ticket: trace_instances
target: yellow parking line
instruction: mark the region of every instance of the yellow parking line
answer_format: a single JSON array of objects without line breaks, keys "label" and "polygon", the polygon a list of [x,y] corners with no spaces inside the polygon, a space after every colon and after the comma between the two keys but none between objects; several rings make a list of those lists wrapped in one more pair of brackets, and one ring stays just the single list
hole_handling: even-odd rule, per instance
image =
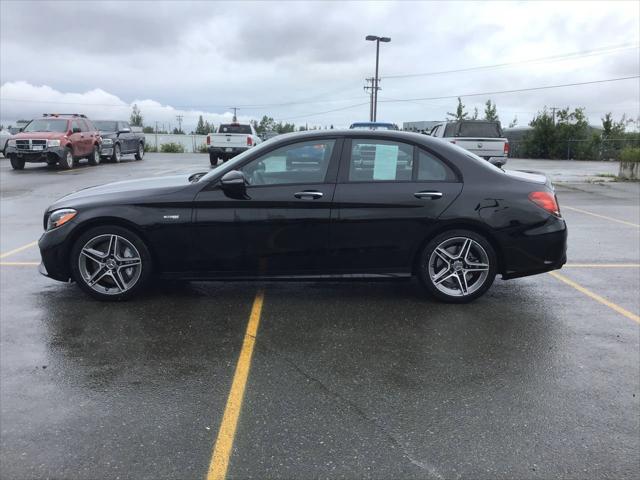
[{"label": "yellow parking line", "polygon": [[577,263],[575,264],[565,264],[562,268],[640,268],[640,264],[582,264]]},{"label": "yellow parking line", "polygon": [[638,228],[640,228],[640,224],[637,224],[630,222],[595,213],[574,207],[564,205],[560,208],[570,210],[578,212],[596,217],[606,219],[615,222],[631,226]]},{"label": "yellow parking line", "polygon": [[212,456],[206,480],[221,480],[225,478],[232,450],[235,434],[243,400],[245,388],[250,369],[252,355],[259,325],[264,297],[264,293],[260,289],[255,297],[237,365],[217,438],[213,449]]},{"label": "yellow parking line", "polygon": [[40,262],[0,262],[0,266],[38,266]]},{"label": "yellow parking line", "polygon": [[554,277],[570,286],[584,294],[606,306],[632,320],[640,324],[640,316],[637,315],[610,301],[560,274],[556,272],[548,272]]},{"label": "yellow parking line", "polygon": [[37,245],[37,241],[34,241],[30,243],[17,248],[9,251],[2,254],[0,254],[0,259],[2,259],[10,256]]}]

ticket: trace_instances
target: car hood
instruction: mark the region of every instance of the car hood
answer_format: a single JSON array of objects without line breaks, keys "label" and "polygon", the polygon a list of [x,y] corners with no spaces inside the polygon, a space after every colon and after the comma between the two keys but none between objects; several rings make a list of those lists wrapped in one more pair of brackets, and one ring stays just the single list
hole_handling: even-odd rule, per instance
[{"label": "car hood", "polygon": [[99,135],[103,138],[114,138],[118,136],[117,132],[113,131],[99,131]]},{"label": "car hood", "polygon": [[118,201],[146,197],[152,194],[167,194],[192,184],[189,180],[191,175],[181,175],[146,178],[115,182],[96,186],[88,187],[65,196],[56,201],[49,210],[66,206],[70,207],[87,200],[97,200],[102,199],[116,203]]},{"label": "car hood", "polygon": [[57,132],[21,132],[13,135],[13,139],[59,139],[67,135],[65,133]]}]

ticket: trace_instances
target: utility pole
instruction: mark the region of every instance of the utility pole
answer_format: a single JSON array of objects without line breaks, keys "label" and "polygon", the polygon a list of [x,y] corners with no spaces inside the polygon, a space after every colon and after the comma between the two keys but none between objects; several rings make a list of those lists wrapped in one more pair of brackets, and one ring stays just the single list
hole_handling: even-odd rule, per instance
[{"label": "utility pole", "polygon": [[370,112],[369,119],[372,123],[374,120],[374,85],[373,87],[374,82],[374,78],[370,77],[365,79],[367,83],[368,84],[363,87],[365,91],[369,90],[370,92]]},{"label": "utility pole", "polygon": [[237,123],[237,112],[238,108],[236,107],[228,107],[233,110],[233,117],[232,121],[233,123]]},{"label": "utility pole", "polygon": [[552,114],[553,124],[555,127],[555,121],[556,117],[555,113],[557,109],[558,110],[560,109],[557,107],[550,107],[551,111],[552,109]]},{"label": "utility pole", "polygon": [[387,43],[391,41],[391,38],[387,37],[381,37],[372,35],[368,35],[364,40],[371,41],[376,41],[376,54],[375,73],[373,85],[373,109],[372,121],[376,122],[377,118],[377,105],[379,85],[379,50],[380,42]]},{"label": "utility pole", "polygon": [[158,146],[158,121],[155,121],[155,146],[157,152]]},{"label": "utility pole", "polygon": [[182,122],[183,116],[181,115],[177,115],[176,118],[178,122],[178,131],[181,132],[182,132],[181,124]]}]

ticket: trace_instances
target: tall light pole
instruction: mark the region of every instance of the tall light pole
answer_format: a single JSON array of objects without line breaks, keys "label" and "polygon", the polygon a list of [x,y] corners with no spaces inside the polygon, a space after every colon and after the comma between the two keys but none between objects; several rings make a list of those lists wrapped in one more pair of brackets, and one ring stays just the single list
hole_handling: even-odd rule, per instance
[{"label": "tall light pole", "polygon": [[373,89],[373,104],[372,108],[373,112],[373,116],[372,120],[375,121],[377,120],[377,104],[379,85],[378,87],[379,80],[378,76],[379,64],[379,47],[380,42],[387,43],[391,41],[391,38],[387,37],[383,37],[372,35],[368,35],[364,40],[371,41],[376,41],[376,61],[374,82]]}]

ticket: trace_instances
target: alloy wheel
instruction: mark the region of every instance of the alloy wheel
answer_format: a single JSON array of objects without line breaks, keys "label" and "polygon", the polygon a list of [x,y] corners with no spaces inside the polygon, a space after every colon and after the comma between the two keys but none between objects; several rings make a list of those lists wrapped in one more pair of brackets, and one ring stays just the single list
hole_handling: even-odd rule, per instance
[{"label": "alloy wheel", "polygon": [[115,295],[123,293],[131,289],[138,281],[142,272],[142,260],[140,254],[134,245],[124,237],[113,234],[104,234],[92,238],[82,247],[78,260],[79,271],[87,286],[99,293],[107,295]]},{"label": "alloy wheel", "polygon": [[428,261],[428,273],[433,284],[438,290],[446,295],[460,297],[470,295],[481,288],[488,276],[490,267],[488,254],[478,242],[470,238],[464,237],[454,237],[445,240],[436,247],[431,254]]}]

